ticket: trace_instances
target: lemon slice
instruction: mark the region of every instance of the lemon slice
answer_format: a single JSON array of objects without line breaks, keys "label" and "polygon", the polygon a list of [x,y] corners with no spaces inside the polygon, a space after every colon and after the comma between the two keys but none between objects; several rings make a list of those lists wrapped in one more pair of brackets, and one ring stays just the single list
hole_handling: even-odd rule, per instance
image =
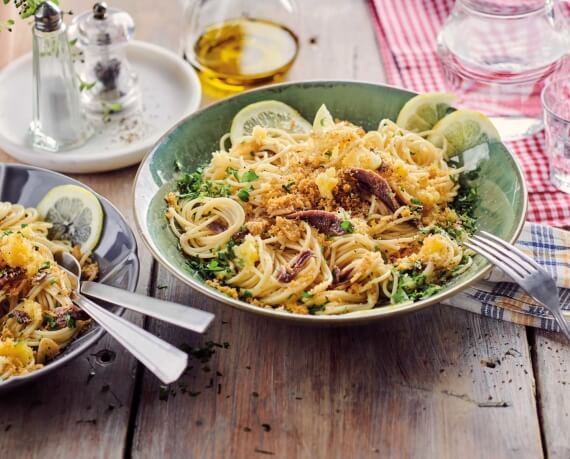
[{"label": "lemon slice", "polygon": [[396,124],[402,128],[414,132],[421,132],[429,130],[441,119],[444,117],[455,99],[454,94],[444,93],[427,93],[418,95],[409,100],[403,107],[400,112],[397,119]]},{"label": "lemon slice", "polygon": [[311,131],[311,124],[301,116],[296,110],[284,103],[273,100],[268,100],[251,104],[245,107],[237,113],[232,122],[230,133],[231,141],[233,145],[237,144],[243,136],[251,135],[252,131],[255,126],[260,126],[268,128],[279,128],[291,133],[305,133]]},{"label": "lemon slice", "polygon": [[317,132],[333,127],[335,124],[334,120],[327,107],[323,104],[319,109],[316,114],[313,123],[313,130]]},{"label": "lemon slice", "polygon": [[441,119],[432,129],[432,133],[428,136],[428,140],[438,146],[443,146],[443,138],[447,139],[447,149],[446,153],[447,157],[451,157],[485,142],[500,141],[500,136],[497,130],[488,117],[479,112],[467,110],[458,110]]},{"label": "lemon slice", "polygon": [[95,248],[99,241],[102,232],[104,216],[102,207],[97,197],[91,192],[82,187],[75,185],[63,185],[52,188],[37,205],[37,209],[41,216],[54,225],[49,232],[49,238],[56,240],[68,240],[74,245],[79,244],[83,253],[90,252]]}]

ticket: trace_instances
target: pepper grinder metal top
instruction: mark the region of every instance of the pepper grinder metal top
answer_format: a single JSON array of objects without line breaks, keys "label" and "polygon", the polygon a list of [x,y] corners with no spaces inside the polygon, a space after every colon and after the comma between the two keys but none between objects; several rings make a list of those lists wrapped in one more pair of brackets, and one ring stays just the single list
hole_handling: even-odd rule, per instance
[{"label": "pepper grinder metal top", "polygon": [[110,8],[102,1],[94,5],[92,10],[84,12],[75,18],[70,28],[72,37],[78,40],[76,44],[83,56],[79,69],[80,76],[83,83],[82,101],[89,112],[97,114],[108,112],[111,106],[113,112],[126,111],[138,104],[140,97],[136,75],[132,70],[127,57],[126,48],[127,43],[133,38],[135,27],[132,17],[127,13],[118,9]]},{"label": "pepper grinder metal top", "polygon": [[33,119],[30,125],[31,141],[34,148],[55,152],[77,147],[81,145],[93,134],[93,130],[85,118],[80,99],[79,83],[75,74],[66,28],[61,19],[61,13],[57,5],[47,0],[38,7],[34,16],[33,39]]}]

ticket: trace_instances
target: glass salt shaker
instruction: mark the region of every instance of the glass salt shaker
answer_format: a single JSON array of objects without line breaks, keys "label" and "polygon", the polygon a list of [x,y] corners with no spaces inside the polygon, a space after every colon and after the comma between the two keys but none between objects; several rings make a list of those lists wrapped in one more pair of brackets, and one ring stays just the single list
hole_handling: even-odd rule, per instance
[{"label": "glass salt shaker", "polygon": [[138,105],[140,95],[137,78],[128,61],[126,45],[133,38],[135,27],[132,17],[127,13],[118,9],[107,7],[106,3],[101,2],[94,5],[92,11],[86,11],[75,18],[71,27],[71,34],[80,52],[81,59],[78,68],[82,82],[82,101],[89,113],[94,114],[123,111],[125,112]]},{"label": "glass salt shaker", "polygon": [[33,118],[30,127],[32,145],[38,149],[56,152],[77,147],[83,144],[94,132],[84,115],[80,100],[79,83],[75,74],[66,28],[62,21],[60,8],[53,3],[48,1],[40,4],[34,16],[33,39]]},{"label": "glass salt shaker", "polygon": [[459,105],[484,112],[491,117],[504,140],[514,140],[533,134],[542,128],[540,93],[545,81],[558,69],[561,58],[569,52],[569,41],[568,26],[562,14],[563,2],[556,0],[457,0],[451,14],[438,35],[437,46],[448,85],[460,98]]}]

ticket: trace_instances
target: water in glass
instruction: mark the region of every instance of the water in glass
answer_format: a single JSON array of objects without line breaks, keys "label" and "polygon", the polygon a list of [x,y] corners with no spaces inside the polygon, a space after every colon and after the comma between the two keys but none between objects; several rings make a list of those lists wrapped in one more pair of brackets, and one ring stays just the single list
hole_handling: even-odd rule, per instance
[{"label": "water in glass", "polygon": [[457,0],[454,8],[438,36],[438,52],[442,60],[445,74],[451,90],[459,95],[461,105],[478,110],[490,115],[505,140],[512,140],[532,134],[542,128],[540,93],[546,80],[558,67],[561,59],[568,51],[568,39],[567,24],[562,15],[562,5],[554,0]]},{"label": "water in glass", "polygon": [[570,78],[564,78],[562,77],[551,81],[546,84],[542,93],[542,100],[544,108],[544,115],[546,148],[549,156],[551,183],[557,188],[567,193],[570,193]]}]

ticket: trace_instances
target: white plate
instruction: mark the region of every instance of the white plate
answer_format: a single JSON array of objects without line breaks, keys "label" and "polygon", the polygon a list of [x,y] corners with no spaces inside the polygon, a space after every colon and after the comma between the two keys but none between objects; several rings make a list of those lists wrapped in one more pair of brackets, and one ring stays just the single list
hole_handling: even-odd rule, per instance
[{"label": "white plate", "polygon": [[119,113],[114,115],[109,123],[97,121],[96,134],[79,148],[57,153],[33,150],[28,135],[28,128],[32,115],[32,55],[28,54],[16,60],[0,72],[0,148],[19,161],[62,172],[75,173],[100,172],[117,169],[138,163],[161,136],[177,122],[198,108],[201,97],[201,87],[198,77],[190,65],[174,53],[155,45],[135,40],[128,45],[128,56],[131,64],[138,75],[143,103],[141,114],[133,118],[126,118]]}]

